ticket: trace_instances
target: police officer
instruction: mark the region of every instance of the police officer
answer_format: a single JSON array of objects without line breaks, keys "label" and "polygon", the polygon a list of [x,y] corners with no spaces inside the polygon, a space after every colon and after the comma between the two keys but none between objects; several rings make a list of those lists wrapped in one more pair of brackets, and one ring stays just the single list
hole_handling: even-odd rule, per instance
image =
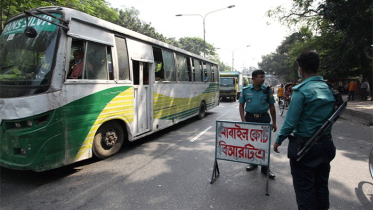
[{"label": "police officer", "polygon": [[[335,101],[332,91],[328,87],[328,85],[324,82],[322,77],[317,75],[319,64],[319,55],[314,51],[309,51],[301,53],[297,58],[299,67],[298,76],[304,79],[300,84],[293,87],[292,99],[282,127],[273,146],[275,152],[279,153],[278,148],[285,139],[289,137],[288,154],[290,162],[291,171],[298,209],[329,209],[329,198],[328,183],[330,168],[330,161],[335,157],[335,148],[331,138],[331,127],[318,143],[298,162],[296,154],[308,139],[324,124],[334,111]],[[294,133],[294,136],[289,134]]]},{"label": "police officer", "polygon": [[[240,115],[242,122],[270,123],[272,117],[272,128],[274,132],[277,130],[276,121],[275,101],[274,99],[272,90],[263,85],[265,79],[265,75],[264,71],[260,70],[254,70],[252,76],[253,84],[246,87],[242,90],[239,100],[239,109]],[[250,171],[257,168],[257,165],[249,164],[245,170]],[[266,165],[261,167],[261,172],[266,175],[267,173],[267,169]],[[269,170],[269,178],[274,179],[275,175]],[[268,113],[268,109],[270,110],[271,118]],[[246,114],[243,113],[245,109]]]}]

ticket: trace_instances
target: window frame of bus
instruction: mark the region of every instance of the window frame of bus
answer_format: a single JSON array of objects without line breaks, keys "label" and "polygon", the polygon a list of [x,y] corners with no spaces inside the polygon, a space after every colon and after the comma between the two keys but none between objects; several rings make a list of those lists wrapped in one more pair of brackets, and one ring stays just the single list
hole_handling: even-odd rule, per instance
[{"label": "window frame of bus", "polygon": [[[114,80],[114,72],[113,57],[113,53],[112,46],[107,45],[102,43],[90,41],[89,40],[79,39],[74,37],[70,37],[71,41],[68,42],[69,46],[68,50],[67,48],[67,53],[69,53],[67,57],[69,57],[69,62],[67,62],[67,68],[65,80],[67,81],[76,80],[82,81],[95,80],[93,81],[102,80]],[[87,66],[88,61],[87,56],[89,43],[100,45],[105,49],[105,56],[103,57],[105,61],[106,65],[102,65],[102,66],[106,66],[106,79],[104,79],[86,78]],[[83,67],[81,78],[77,79],[72,79],[68,78],[70,71],[70,63],[74,58],[72,55],[75,50],[83,50],[84,55],[83,58],[84,63],[82,69]],[[109,59],[108,61],[109,56],[111,60],[112,72],[110,76],[110,74]],[[81,46],[77,45],[73,46],[75,41],[76,42],[82,42]]]},{"label": "window frame of bus", "polygon": [[[200,59],[194,58],[193,59],[194,79],[195,82],[203,82],[203,76],[202,78],[203,73],[202,68],[202,61],[198,60]],[[201,79],[199,81],[195,80],[197,79]],[[200,76],[195,76],[198,75]],[[197,61],[197,65],[196,63]]]},{"label": "window frame of bus", "polygon": [[117,59],[118,69],[118,75],[117,75],[119,80],[131,81],[131,75],[128,50],[127,44],[127,40],[125,38],[117,36],[115,36],[115,46]]}]

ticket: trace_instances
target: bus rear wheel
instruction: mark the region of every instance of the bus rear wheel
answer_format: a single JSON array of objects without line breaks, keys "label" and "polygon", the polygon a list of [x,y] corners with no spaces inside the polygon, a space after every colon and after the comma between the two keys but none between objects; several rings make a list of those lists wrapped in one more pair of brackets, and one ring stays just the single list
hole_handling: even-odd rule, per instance
[{"label": "bus rear wheel", "polygon": [[94,138],[93,145],[93,151],[96,156],[101,159],[105,159],[119,152],[123,144],[124,140],[124,133],[122,128],[119,123],[111,122],[107,122],[102,125],[98,130]]},{"label": "bus rear wheel", "polygon": [[203,119],[205,116],[206,110],[206,106],[204,102],[202,101],[199,108],[199,112],[198,117],[199,119]]}]

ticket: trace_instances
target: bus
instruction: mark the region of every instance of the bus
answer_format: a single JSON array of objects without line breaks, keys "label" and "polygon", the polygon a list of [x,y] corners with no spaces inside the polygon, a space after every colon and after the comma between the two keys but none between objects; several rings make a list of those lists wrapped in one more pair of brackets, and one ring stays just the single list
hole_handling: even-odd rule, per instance
[{"label": "bus", "polygon": [[226,71],[224,72],[220,72],[220,98],[224,99],[229,98],[233,101],[236,101],[239,97],[243,87],[244,83],[243,77],[241,72],[235,71]]},{"label": "bus", "polygon": [[[109,22],[69,8],[59,7],[43,7],[29,10],[10,19],[5,26],[0,37],[0,166],[13,169],[23,170],[44,171],[60,167],[95,156],[104,159],[116,154],[126,142],[134,141],[195,116],[202,119],[206,112],[219,105],[219,77],[218,64],[205,58],[154,39]],[[78,61],[74,58],[81,56]]]}]

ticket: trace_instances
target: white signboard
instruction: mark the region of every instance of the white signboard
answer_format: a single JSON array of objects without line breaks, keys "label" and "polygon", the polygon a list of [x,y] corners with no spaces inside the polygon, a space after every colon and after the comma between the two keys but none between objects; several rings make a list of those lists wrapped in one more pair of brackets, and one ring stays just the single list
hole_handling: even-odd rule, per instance
[{"label": "white signboard", "polygon": [[216,147],[215,151],[216,159],[247,163],[265,166],[269,166],[270,149],[272,124],[257,123],[239,122],[217,121],[216,128]]}]

